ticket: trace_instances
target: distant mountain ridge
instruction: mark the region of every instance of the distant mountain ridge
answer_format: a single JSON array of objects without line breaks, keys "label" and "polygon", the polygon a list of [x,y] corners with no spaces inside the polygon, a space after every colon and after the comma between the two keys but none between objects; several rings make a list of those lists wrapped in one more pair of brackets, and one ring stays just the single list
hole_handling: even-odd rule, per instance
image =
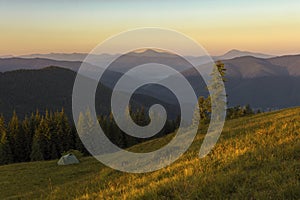
[{"label": "distant mountain ridge", "polygon": [[[300,105],[300,55],[288,55],[268,58],[259,58],[251,56],[238,57],[226,60],[222,60],[227,70],[226,75],[227,76],[226,89],[228,96],[229,106],[250,104],[255,108],[282,108]],[[62,61],[43,58],[0,58],[0,80],[1,84],[0,97],[1,112],[10,113],[14,109],[21,110],[21,113],[27,113],[26,107],[34,109],[39,108],[43,109],[46,105],[51,104],[53,108],[59,108],[65,104],[66,100],[63,93],[70,98],[72,88],[75,75],[82,62],[78,61]],[[156,57],[157,52],[145,51],[147,52],[133,52],[128,56],[121,59],[113,63],[111,70],[106,70],[105,75],[101,82],[107,89],[112,89],[117,81],[129,68],[151,60],[153,55],[157,61],[167,64],[174,64],[175,68],[182,72],[185,77],[194,84],[197,95],[207,95],[207,91],[204,82],[199,80],[198,74],[193,70],[182,68],[181,64],[175,60],[163,60],[169,55],[161,54],[161,57]],[[139,104],[145,101],[145,97],[159,100],[171,105],[175,102],[173,96],[157,86],[148,86],[138,91],[137,94],[142,96],[134,103]],[[49,88],[47,95],[40,92],[37,95],[33,92],[42,91],[42,88]],[[26,85],[31,84],[30,92],[22,92],[27,90]],[[137,63],[134,57],[143,57],[143,59]],[[70,100],[68,100],[66,104],[70,111]],[[49,66],[58,66],[59,68],[49,68],[43,69]],[[50,96],[41,100],[40,95]],[[67,85],[68,90],[60,90]],[[53,99],[53,101],[48,103],[48,99]],[[95,66],[86,64],[92,68]],[[142,74],[137,77],[141,78]],[[58,94],[56,90],[60,91]]]},{"label": "distant mountain ridge", "polygon": [[24,69],[41,69],[50,66],[59,66],[63,68],[69,69],[73,71],[77,71],[79,68],[82,62],[76,61],[62,61],[54,60],[46,58],[25,58],[14,57],[10,58],[0,58],[0,72],[4,72],[17,70]]},{"label": "distant mountain ridge", "polygon": [[48,54],[30,54],[17,56],[17,57],[24,58],[43,58],[56,60],[71,61],[83,61],[87,55],[86,53],[50,53]]},{"label": "distant mountain ridge", "polygon": [[228,76],[232,77],[241,78],[246,78],[269,77],[283,77],[287,76],[298,77],[300,76],[300,55],[292,55],[290,56],[281,56],[269,58],[265,59],[248,56],[230,59],[228,60],[223,60],[227,71]]},{"label": "distant mountain ridge", "polygon": [[[224,63],[226,70],[226,76],[228,77],[244,79],[250,78],[267,77],[284,77],[288,76],[295,77],[300,77],[300,55],[292,55],[290,56],[281,56],[269,58],[259,58],[251,56],[238,57],[236,58],[225,60],[220,60]],[[182,72],[188,76],[192,76],[196,75],[194,69],[189,69]],[[200,68],[205,72],[210,71],[211,66],[200,65]]]},{"label": "distant mountain ridge", "polygon": [[233,49],[229,51],[223,55],[219,56],[214,56],[215,60],[221,60],[237,58],[238,57],[251,56],[259,58],[267,58],[276,57],[273,55],[271,55],[260,53],[251,52],[247,51],[243,51],[235,49]]},{"label": "distant mountain ridge", "polygon": [[[258,77],[275,76],[288,76],[290,75],[288,69],[288,67],[284,65],[279,65],[275,63],[272,63],[267,59],[258,58],[249,56],[244,56],[246,57],[241,57],[235,58],[228,60],[223,60],[224,65],[225,63],[225,67],[227,70],[227,76],[239,78],[254,78]],[[300,67],[299,70],[300,72]]]},{"label": "distant mountain ridge", "polygon": [[287,69],[290,76],[300,76],[300,55],[287,55],[285,56],[275,57],[268,59],[269,62],[275,65],[282,66],[286,66]]},{"label": "distant mountain ridge", "polygon": [[[272,57],[269,59],[270,55],[233,50],[222,56],[213,58],[216,60],[221,60],[224,62],[227,69],[227,76],[239,78],[249,78],[271,76],[300,76],[300,55],[292,55]],[[153,50],[148,50],[144,52],[131,52],[125,56],[113,55],[117,57],[120,56],[119,59],[114,62],[114,66],[109,70],[121,73],[123,73],[132,67],[143,62],[139,61],[137,63],[137,58],[142,58],[142,60],[156,61],[159,63],[163,63],[167,65],[175,67],[179,71],[185,71],[186,74],[192,75],[187,66],[179,59],[178,59],[171,54],[157,52]],[[57,66],[77,71],[81,65],[83,61],[75,61],[57,60],[46,58],[23,58],[13,57],[11,58],[0,58],[0,72],[11,71],[21,69],[40,69],[49,66]],[[105,65],[108,61],[114,59],[108,54],[101,55],[93,55],[88,61],[87,65],[91,65],[93,69],[93,64],[101,67],[105,67]],[[193,57],[189,57],[189,60],[192,64],[201,66],[204,61],[199,58]],[[79,56],[84,59],[85,54],[76,54],[49,54],[53,57],[66,55],[75,57]],[[251,56],[250,55],[228,59],[221,59],[219,58],[238,56],[246,54],[257,55],[263,57],[269,57],[267,58],[263,58]],[[204,68],[203,71],[205,72],[210,70]],[[37,55],[48,55],[46,54],[34,54]]]},{"label": "distant mountain ridge", "polygon": [[[82,61],[89,55],[90,59],[92,60],[96,60],[100,58],[102,59],[119,56],[121,54],[98,54],[78,53],[50,53],[46,54],[28,54],[16,56],[10,55],[6,55],[0,56],[0,58],[10,58],[14,57],[25,58],[42,58],[55,60],[66,61]],[[271,55],[262,53],[258,53],[254,52],[237,50],[238,49],[233,49],[221,55],[217,56],[215,55],[211,55],[211,57],[215,60],[220,60],[236,58],[236,57],[251,56],[259,58],[268,58],[275,57],[275,55]],[[190,57],[194,57],[194,59],[198,57],[196,56],[188,56]]]}]

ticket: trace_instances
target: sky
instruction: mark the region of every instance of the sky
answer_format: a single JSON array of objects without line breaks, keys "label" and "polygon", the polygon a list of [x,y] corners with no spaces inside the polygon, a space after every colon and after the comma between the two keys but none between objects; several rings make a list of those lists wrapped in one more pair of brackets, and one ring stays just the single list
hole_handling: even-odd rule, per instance
[{"label": "sky", "polygon": [[254,0],[250,1],[242,0],[193,0],[189,1],[167,0],[163,1],[155,0],[150,1],[140,0],[82,1],[60,0],[45,1],[31,0],[0,0],[0,55],[19,55],[37,53],[47,53],[54,52],[58,53],[89,52],[97,45],[111,36],[127,30],[144,27],[158,27],[172,29],[187,35],[197,41],[212,55],[220,55],[232,49],[260,52],[277,55],[300,53],[300,0]]}]

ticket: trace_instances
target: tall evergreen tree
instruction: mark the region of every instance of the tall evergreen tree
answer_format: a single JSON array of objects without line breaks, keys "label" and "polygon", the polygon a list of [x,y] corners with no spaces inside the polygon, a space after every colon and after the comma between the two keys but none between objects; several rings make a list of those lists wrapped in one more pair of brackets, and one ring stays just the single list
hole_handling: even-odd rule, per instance
[{"label": "tall evergreen tree", "polygon": [[32,145],[32,150],[30,156],[31,161],[37,161],[44,160],[44,158],[41,145],[42,145],[41,139],[42,140],[40,135],[37,134],[36,136],[35,134]]},{"label": "tall evergreen tree", "polygon": [[24,157],[24,161],[30,161],[30,155],[32,143],[32,138],[33,136],[31,128],[31,122],[30,120],[26,115],[25,118],[22,123],[22,127],[21,129],[22,133],[24,136],[24,153],[25,153]]},{"label": "tall evergreen tree", "polygon": [[27,149],[26,138],[25,134],[21,129],[21,127],[17,116],[15,111],[14,110],[13,115],[8,125],[8,130],[10,137],[10,144],[14,159],[15,162],[19,162],[26,161],[26,156],[29,149]]},{"label": "tall evergreen tree", "polygon": [[8,164],[13,162],[13,157],[9,143],[6,128],[4,118],[3,116],[0,116],[0,164]]},{"label": "tall evergreen tree", "polygon": [[32,151],[30,156],[32,161],[41,160],[47,160],[51,158],[51,153],[52,147],[50,142],[51,136],[49,123],[50,121],[50,116],[48,112],[46,112],[45,117],[41,119],[40,123],[35,132],[34,138],[33,140]]},{"label": "tall evergreen tree", "polygon": [[57,146],[58,153],[60,154],[63,152],[65,152],[73,148],[74,148],[73,139],[70,126],[68,120],[68,119],[63,109],[62,110],[61,112],[56,112],[54,116],[55,126],[55,135],[57,135],[55,143]]}]

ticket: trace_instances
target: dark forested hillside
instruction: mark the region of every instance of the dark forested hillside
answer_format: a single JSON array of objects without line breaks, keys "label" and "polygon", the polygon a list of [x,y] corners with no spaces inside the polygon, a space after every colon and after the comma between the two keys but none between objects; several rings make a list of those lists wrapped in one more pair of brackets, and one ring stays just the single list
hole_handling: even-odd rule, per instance
[{"label": "dark forested hillside", "polygon": [[10,72],[0,73],[0,109],[4,116],[9,117],[14,109],[20,117],[24,117],[25,114],[29,114],[37,109],[42,112],[47,109],[56,110],[60,110],[63,106],[70,116],[71,104],[71,95],[76,73],[70,70],[56,67],[50,67],[40,70],[19,70]]},{"label": "dark forested hillside", "polygon": [[[37,109],[42,113],[47,109],[54,111],[64,108],[70,120],[72,116],[71,108],[73,84],[77,73],[71,70],[57,67],[47,67],[47,68],[36,70],[20,70],[2,73],[0,73],[0,113],[4,114],[5,117],[10,117],[14,109],[18,114],[18,116],[22,118],[27,114],[29,114]],[[96,103],[96,109],[98,114],[109,114],[110,110],[109,110],[111,90],[99,83],[95,100],[102,103]],[[152,97],[140,94],[136,94],[132,98],[131,102],[133,107],[142,106],[146,107],[150,106],[154,103],[159,103],[165,105],[170,112],[175,116],[174,109],[172,109],[173,104],[169,104]]]}]

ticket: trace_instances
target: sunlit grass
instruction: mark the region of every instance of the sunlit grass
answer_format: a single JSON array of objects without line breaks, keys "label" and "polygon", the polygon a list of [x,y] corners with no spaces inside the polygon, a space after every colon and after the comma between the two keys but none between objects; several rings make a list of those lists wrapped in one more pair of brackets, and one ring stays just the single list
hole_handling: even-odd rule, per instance
[{"label": "sunlit grass", "polygon": [[[55,161],[16,164],[0,167],[0,186],[1,190],[0,199],[7,198],[21,198],[30,199],[34,198],[51,199],[180,199],[205,199],[209,198],[220,199],[228,198],[241,199],[300,199],[300,108],[294,108],[227,121],[222,134],[217,144],[209,155],[201,159],[198,156],[199,151],[204,134],[205,126],[198,134],[195,141],[188,151],[178,160],[170,166],[155,172],[143,174],[131,174],[116,171],[104,166],[92,158],[83,158],[80,164],[69,166],[57,166]],[[168,138],[164,138],[131,147],[137,151],[142,151],[165,144]]]}]

